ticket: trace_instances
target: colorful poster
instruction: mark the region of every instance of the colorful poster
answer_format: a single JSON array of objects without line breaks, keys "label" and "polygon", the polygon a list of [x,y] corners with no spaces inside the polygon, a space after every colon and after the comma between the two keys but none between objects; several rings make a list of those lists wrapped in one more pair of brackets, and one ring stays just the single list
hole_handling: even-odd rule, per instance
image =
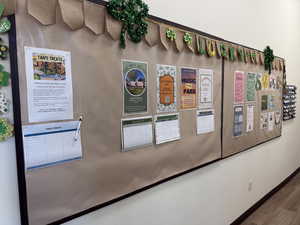
[{"label": "colorful poster", "polygon": [[260,129],[262,130],[266,130],[268,127],[268,114],[266,111],[265,113],[261,113],[260,120]]},{"label": "colorful poster", "polygon": [[73,90],[72,83],[71,60],[71,53],[64,51],[48,49],[25,47],[26,77],[27,81],[28,115],[30,123],[37,122],[53,121],[73,119]]},{"label": "colorful poster", "polygon": [[234,137],[241,136],[243,133],[243,106],[234,106],[234,118],[233,135]]},{"label": "colorful poster", "polygon": [[191,109],[196,108],[197,102],[197,94],[196,87],[197,89],[196,82],[197,71],[196,69],[188,68],[181,68],[181,109]]},{"label": "colorful poster", "polygon": [[246,132],[252,132],[254,129],[254,105],[247,105],[247,123]]},{"label": "colorful poster", "polygon": [[275,96],[271,95],[268,95],[268,109],[273,110],[275,107]]},{"label": "colorful poster", "polygon": [[273,74],[272,74],[268,77],[270,78],[269,83],[269,87],[272,89],[276,89],[276,85],[277,87],[276,82],[276,76]]},{"label": "colorful poster", "polygon": [[268,95],[262,95],[261,98],[261,110],[263,111],[268,110],[268,102],[269,98]]},{"label": "colorful poster", "polygon": [[261,73],[257,73],[256,78],[256,83],[255,88],[256,86],[256,91],[258,91],[262,90],[262,84],[261,80],[262,78],[262,74]]},{"label": "colorful poster", "polygon": [[156,144],[160,144],[178,140],[181,138],[180,131],[179,118],[179,114],[169,114],[167,115],[160,115],[155,117],[155,134]]},{"label": "colorful poster", "polygon": [[275,112],[269,112],[268,115],[268,131],[273,131],[275,123]]},{"label": "colorful poster", "polygon": [[262,76],[261,80],[262,88],[263,90],[268,89],[270,84],[268,83],[270,83],[269,74],[268,73],[264,73]]},{"label": "colorful poster", "polygon": [[256,74],[254,73],[248,73],[247,76],[247,84],[246,97],[247,101],[255,101],[255,97],[256,89],[255,87],[256,83]]},{"label": "colorful poster", "polygon": [[244,72],[238,71],[236,71],[234,75],[234,103],[236,104],[240,104],[244,102],[244,83],[245,76]]},{"label": "colorful poster", "polygon": [[201,69],[199,71],[199,108],[211,108],[213,104],[213,70]]},{"label": "colorful poster", "polygon": [[157,65],[157,111],[158,113],[169,112],[176,112],[177,110],[176,85],[176,66],[162,65]]},{"label": "colorful poster", "polygon": [[148,104],[148,91],[147,84],[148,80],[147,79],[148,67],[147,63],[142,62],[126,61],[122,61],[123,71],[123,87],[124,109],[124,114],[129,114],[146,113]]}]

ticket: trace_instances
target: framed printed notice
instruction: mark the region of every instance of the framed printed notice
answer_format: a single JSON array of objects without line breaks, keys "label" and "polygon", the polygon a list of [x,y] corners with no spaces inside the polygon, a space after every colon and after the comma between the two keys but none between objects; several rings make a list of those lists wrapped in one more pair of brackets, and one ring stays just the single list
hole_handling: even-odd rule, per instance
[{"label": "framed printed notice", "polygon": [[148,96],[147,79],[148,67],[147,63],[142,62],[130,61],[126,61],[122,61],[123,71],[123,87],[124,109],[124,114],[133,114],[146,113],[148,104]]},{"label": "framed printed notice", "polygon": [[199,71],[199,108],[211,108],[213,103],[213,70],[201,69]]},{"label": "framed printed notice", "polygon": [[197,90],[196,83],[197,69],[187,68],[181,68],[181,109],[192,109],[196,108],[197,102],[197,93],[196,88]]},{"label": "framed printed notice", "polygon": [[176,68],[175,66],[163,65],[157,65],[157,111],[158,113],[169,112],[176,112],[177,110],[176,87]]},{"label": "framed printed notice", "polygon": [[233,136],[236,137],[241,136],[243,133],[243,120],[244,122],[243,113],[244,115],[243,110],[243,106],[234,106],[234,113],[233,130]]},{"label": "framed printed notice", "polygon": [[234,75],[234,103],[236,104],[240,104],[244,102],[244,79],[245,75],[244,72],[238,71],[236,71]]}]

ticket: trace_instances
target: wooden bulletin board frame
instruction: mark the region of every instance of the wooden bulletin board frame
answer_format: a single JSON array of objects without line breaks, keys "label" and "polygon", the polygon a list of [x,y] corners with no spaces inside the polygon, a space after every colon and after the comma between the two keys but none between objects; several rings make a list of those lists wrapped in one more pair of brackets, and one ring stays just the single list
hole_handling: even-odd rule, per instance
[{"label": "wooden bulletin board frame", "polygon": [[[17,48],[15,16],[9,16],[9,19],[12,23],[12,28],[9,33],[10,54],[11,68],[11,75],[13,96],[14,114],[14,121],[17,159],[18,175],[19,199],[20,203],[21,219],[22,225],[29,225],[27,201],[26,181],[25,170],[24,155],[23,144],[22,123],[21,118],[20,95],[18,71]],[[200,165],[157,182],[144,187],[140,189],[117,198],[104,203],[100,204],[76,214],[64,218],[50,224],[61,224],[89,213],[115,203],[156,186],[169,181],[185,174],[192,172],[201,168],[217,162],[227,157],[219,157],[221,158],[201,165]],[[150,18],[160,22],[199,34],[216,40],[223,41],[234,44],[236,43],[231,42],[195,29],[171,22],[151,15]],[[221,124],[221,146],[223,146],[223,116],[224,76],[225,59],[222,59],[222,91]],[[98,4],[105,5],[107,2],[100,0],[88,0]],[[248,150],[256,146],[272,140],[273,138],[243,150],[244,151]],[[249,49],[260,51],[255,49],[247,47]],[[237,45],[244,47],[243,45],[237,44]],[[279,136],[274,138],[281,137]],[[235,154],[241,153],[239,152]]]}]

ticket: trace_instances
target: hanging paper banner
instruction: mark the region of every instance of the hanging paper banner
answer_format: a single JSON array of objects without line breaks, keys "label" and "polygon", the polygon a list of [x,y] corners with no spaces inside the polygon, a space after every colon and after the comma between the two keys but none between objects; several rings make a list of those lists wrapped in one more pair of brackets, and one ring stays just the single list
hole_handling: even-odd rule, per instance
[{"label": "hanging paper banner", "polygon": [[124,110],[124,114],[130,114],[145,113],[147,112],[148,100],[147,76],[148,72],[148,67],[147,63],[142,62],[128,61],[122,61],[123,67],[123,90]]},{"label": "hanging paper banner", "polygon": [[261,73],[257,73],[256,76],[256,84],[255,85],[256,91],[258,91],[262,90],[262,85],[261,81],[262,75]]},{"label": "hanging paper banner", "polygon": [[199,107],[202,108],[211,108],[213,104],[213,70],[201,69],[199,71]]},{"label": "hanging paper banner", "polygon": [[158,113],[167,112],[173,112],[177,111],[176,87],[176,66],[162,65],[157,65],[157,111]]},{"label": "hanging paper banner", "polygon": [[196,79],[197,71],[196,69],[188,68],[181,68],[181,109],[191,109],[196,108],[197,103]]},{"label": "hanging paper banner", "polygon": [[212,57],[216,55],[215,41],[207,39],[206,40],[206,47],[208,56]]},{"label": "hanging paper banner", "polygon": [[234,121],[233,128],[233,136],[236,137],[241,136],[243,133],[243,106],[234,106],[234,119],[233,123]]},{"label": "hanging paper banner", "polygon": [[274,74],[270,74],[272,75],[269,75],[270,80],[269,81],[269,88],[272,89],[276,89],[276,76]]},{"label": "hanging paper banner", "polygon": [[249,101],[255,101],[255,96],[256,90],[255,85],[256,87],[256,74],[254,73],[247,73],[247,84],[246,89],[247,87],[246,94],[246,100]]},{"label": "hanging paper banner", "polygon": [[262,76],[261,81],[262,85],[262,89],[264,89],[264,90],[269,88],[269,81],[270,83],[269,74],[268,73],[264,73]]},{"label": "hanging paper banner", "polygon": [[234,75],[234,104],[239,104],[244,102],[244,90],[245,76],[244,72],[238,71],[236,71]]},{"label": "hanging paper banner", "polygon": [[200,55],[204,55],[206,54],[205,41],[202,37],[198,36],[197,37],[197,50]]},{"label": "hanging paper banner", "polygon": [[221,55],[224,59],[228,59],[228,48],[225,43],[221,43],[220,45]]}]

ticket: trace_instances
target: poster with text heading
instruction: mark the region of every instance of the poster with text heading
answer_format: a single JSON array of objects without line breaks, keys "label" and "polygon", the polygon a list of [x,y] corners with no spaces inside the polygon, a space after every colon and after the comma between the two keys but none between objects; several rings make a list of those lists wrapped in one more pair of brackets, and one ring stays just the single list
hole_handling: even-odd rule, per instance
[{"label": "poster with text heading", "polygon": [[123,110],[124,114],[136,114],[147,113],[148,109],[148,80],[147,76],[148,72],[148,67],[147,63],[134,61],[128,61],[122,61],[123,81],[123,105],[124,109]]},{"label": "poster with text heading", "polygon": [[246,89],[247,87],[246,94],[246,100],[249,101],[255,101],[256,93],[256,74],[254,73],[247,73],[247,82]]},{"label": "poster with text heading", "polygon": [[244,102],[244,90],[245,76],[244,72],[238,71],[236,71],[234,75],[234,104],[240,104]]},{"label": "poster with text heading", "polygon": [[246,132],[252,132],[254,129],[254,107],[256,106],[252,105],[247,105],[247,123]]},{"label": "poster with text heading", "polygon": [[214,115],[214,110],[212,109],[209,109],[205,110],[201,110],[197,111],[197,135],[199,135],[214,132],[215,128]]},{"label": "poster with text heading", "polygon": [[162,65],[157,65],[156,71],[157,73],[157,111],[158,113],[169,112],[176,112],[177,110],[177,101],[176,74],[176,66]]},{"label": "poster with text heading", "polygon": [[213,104],[213,70],[203,69],[199,69],[199,108],[211,108]]},{"label": "poster with text heading", "polygon": [[196,108],[197,104],[197,93],[196,88],[197,90],[196,81],[197,71],[196,69],[188,68],[181,68],[181,109],[192,109]]},{"label": "poster with text heading", "polygon": [[241,136],[243,133],[243,124],[244,118],[243,106],[234,106],[234,113],[233,130],[233,136],[236,137]]},{"label": "poster with text heading", "polygon": [[65,120],[73,119],[73,94],[72,83],[71,60],[71,53],[64,51],[48,49],[25,47],[26,78],[27,80],[27,90],[28,118],[30,123],[39,122]]},{"label": "poster with text heading", "polygon": [[174,114],[160,115],[155,117],[155,134],[156,144],[160,144],[178,140],[181,138],[180,131],[179,118],[179,114],[177,113],[178,114]]}]

